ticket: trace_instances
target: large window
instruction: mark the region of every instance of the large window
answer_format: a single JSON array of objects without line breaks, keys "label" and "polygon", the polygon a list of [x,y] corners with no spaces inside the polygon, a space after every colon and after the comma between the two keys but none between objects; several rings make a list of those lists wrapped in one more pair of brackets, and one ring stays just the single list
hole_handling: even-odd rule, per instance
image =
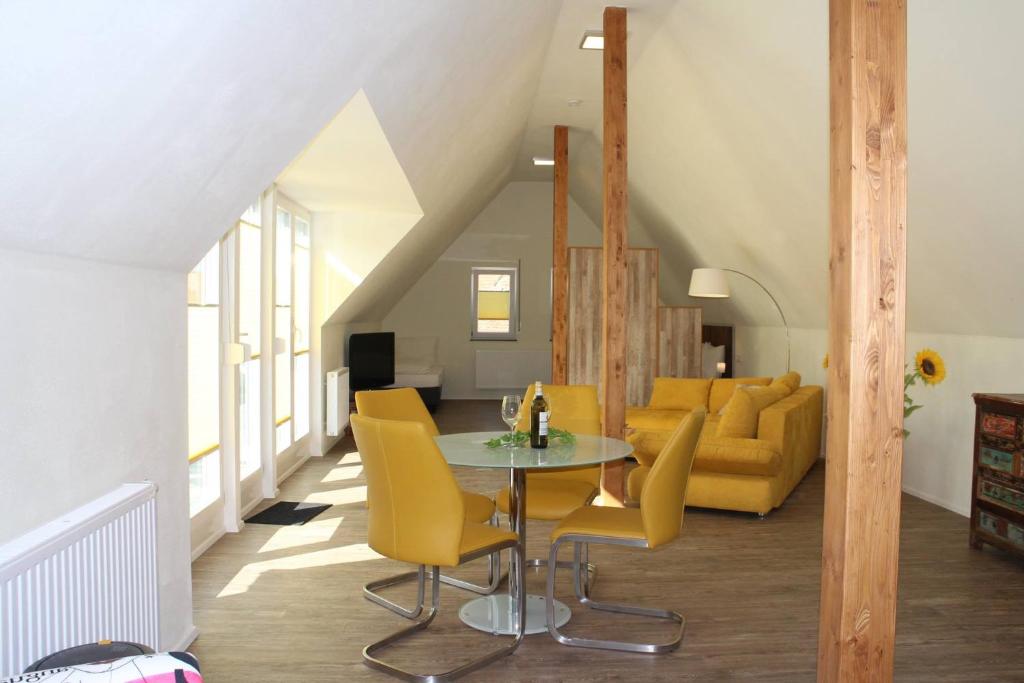
[{"label": "large window", "polygon": [[294,273],[293,298],[293,392],[294,439],[298,440],[308,434],[310,424],[309,413],[310,377],[309,362],[310,340],[311,259],[310,252],[310,222],[297,214],[294,221],[294,249],[293,253]]},{"label": "large window", "polygon": [[[188,276],[188,449],[193,548],[205,547],[223,531],[237,529],[241,519],[263,496],[270,495],[280,477],[279,467],[290,468],[305,455],[297,445],[310,431],[310,363],[311,315],[311,215],[272,188],[251,205]],[[273,456],[288,455],[287,462]]]},{"label": "large window", "polygon": [[188,278],[188,315],[187,319],[188,355],[188,433],[190,512],[193,516],[220,498],[220,386],[219,365],[220,349],[219,286],[220,250],[218,242],[191,272]]},{"label": "large window", "polygon": [[309,357],[310,343],[311,231],[308,213],[280,198],[275,208],[275,388],[275,452],[279,454],[309,433]]},{"label": "large window", "polygon": [[258,202],[243,215],[238,225],[238,328],[239,342],[248,349],[247,359],[239,367],[238,404],[240,477],[244,479],[260,469],[261,459],[260,419],[261,410],[260,391],[261,374],[260,370],[261,298],[261,230],[260,206]]},{"label": "large window", "polygon": [[518,269],[514,267],[472,267],[471,272],[471,339],[516,340],[518,331]]}]

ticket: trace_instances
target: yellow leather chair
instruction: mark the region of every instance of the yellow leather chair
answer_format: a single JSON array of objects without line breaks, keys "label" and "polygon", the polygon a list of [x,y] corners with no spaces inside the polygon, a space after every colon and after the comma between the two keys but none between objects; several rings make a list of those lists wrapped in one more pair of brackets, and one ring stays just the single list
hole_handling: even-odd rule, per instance
[{"label": "yellow leather chair", "polygon": [[[392,559],[419,565],[419,609],[423,607],[426,566],[431,566],[432,602],[427,617],[363,649],[363,659],[368,666],[407,680],[431,681],[452,679],[470,672],[513,652],[523,639],[525,626],[525,595],[516,595],[521,628],[511,643],[447,672],[423,675],[410,672],[378,659],[377,653],[427,627],[435,617],[439,608],[440,567],[455,567],[473,559],[497,553],[506,548],[521,558],[519,539],[514,533],[467,519],[463,494],[427,428],[421,422],[386,420],[352,415],[352,428],[366,477],[372,505],[369,509],[368,546],[377,552]],[[518,576],[517,586],[523,586],[522,576]]]},{"label": "yellow leather chair", "polygon": [[[561,520],[578,508],[589,505],[600,491],[601,466],[527,473],[526,518],[553,521]],[[557,385],[549,384],[542,387],[550,412],[549,426],[565,430],[575,434],[602,435],[601,416],[596,385]],[[530,431],[530,408],[535,396],[535,384],[530,384],[525,391],[521,416],[516,428],[520,431]],[[596,579],[597,567],[590,562],[584,549],[583,565],[587,568],[585,590],[589,592],[591,583]],[[506,515],[509,511],[509,488],[505,487],[496,496],[497,507]],[[542,567],[547,565],[547,559],[531,558],[526,561],[527,567]],[[566,560],[561,566],[567,568],[573,566]]]},{"label": "yellow leather chair", "polygon": [[[644,653],[664,653],[677,649],[682,639],[685,620],[679,613],[662,609],[595,602],[585,588],[581,557],[583,547],[593,543],[655,549],[673,540],[679,535],[684,512],[686,490],[698,440],[706,414],[705,408],[697,408],[678,425],[653,467],[643,488],[639,508],[583,507],[568,515],[552,532],[547,577],[547,620],[549,633],[563,645]],[[573,566],[575,591],[580,603],[592,609],[645,616],[674,621],[680,625],[674,640],[661,644],[640,643],[568,637],[559,632],[554,619],[554,588],[559,548],[565,543],[572,543],[574,550]]]},{"label": "yellow leather chair", "polygon": [[[424,426],[429,436],[437,436],[440,432],[415,388],[400,388],[396,389],[355,392],[355,400],[358,414],[372,418],[418,422]],[[379,595],[377,591],[417,578],[417,573],[411,572],[367,584],[364,588],[364,595],[370,600],[407,618],[416,618],[418,612],[403,607]],[[462,491],[463,501],[467,519],[473,522],[497,524],[495,503],[491,498],[477,493]],[[500,556],[496,554],[489,560],[488,585],[482,586],[448,576],[440,577],[443,583],[484,595],[493,593],[498,587],[502,578],[500,570]],[[371,499],[368,494],[367,499],[368,507]]]},{"label": "yellow leather chair", "polygon": [[[526,515],[528,519],[551,520],[560,520],[579,507],[589,504],[598,493],[601,474],[601,466],[583,468],[527,473],[527,486]],[[551,412],[549,425],[576,434],[601,435],[601,418],[596,385],[544,385],[543,390]],[[534,385],[530,385],[525,392],[521,417],[516,429],[529,432],[530,406],[534,398]],[[498,508],[507,515],[509,509],[509,490],[506,486],[496,496]]]}]

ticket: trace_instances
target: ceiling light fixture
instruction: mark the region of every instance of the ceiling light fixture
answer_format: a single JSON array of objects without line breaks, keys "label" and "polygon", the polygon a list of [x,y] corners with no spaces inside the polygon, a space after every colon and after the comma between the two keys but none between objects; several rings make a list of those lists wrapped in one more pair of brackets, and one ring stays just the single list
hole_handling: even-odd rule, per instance
[{"label": "ceiling light fixture", "polygon": [[554,166],[554,158],[539,157],[535,156],[532,159],[534,166]]},{"label": "ceiling light fixture", "polygon": [[603,31],[589,30],[584,32],[583,37],[578,48],[588,50],[604,50],[604,38]]}]

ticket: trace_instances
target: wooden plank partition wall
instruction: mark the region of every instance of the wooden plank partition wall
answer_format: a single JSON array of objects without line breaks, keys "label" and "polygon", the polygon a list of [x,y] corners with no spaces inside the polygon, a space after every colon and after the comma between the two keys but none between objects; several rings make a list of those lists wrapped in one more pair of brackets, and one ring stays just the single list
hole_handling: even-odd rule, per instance
[{"label": "wooden plank partition wall", "polygon": [[818,663],[818,681],[885,681],[893,678],[901,484],[906,274],[906,0],[830,0],[830,196],[831,207],[828,432]]},{"label": "wooden plank partition wall", "polygon": [[600,385],[601,375],[602,307],[602,279],[603,257],[601,248],[572,247],[568,249],[569,278],[567,302],[568,311],[567,350],[567,383]]},{"label": "wooden plank partition wall", "polygon": [[[569,256],[567,381],[571,384],[597,384],[603,387],[601,380],[603,314],[602,305],[603,251],[597,247],[569,247]],[[627,399],[629,405],[646,405],[649,399],[657,366],[658,251],[653,249],[628,249],[627,254],[627,308],[628,328],[626,353],[627,359]]]},{"label": "wooden plank partition wall", "polygon": [[692,306],[663,306],[658,308],[658,327],[657,376],[662,377],[698,378],[703,375],[702,360],[702,308]]},{"label": "wooden plank partition wall", "polygon": [[652,390],[658,362],[658,335],[657,328],[659,297],[658,281],[659,275],[659,252],[655,249],[642,249],[632,248],[627,251],[626,324],[626,406],[642,406],[648,403]]},{"label": "wooden plank partition wall", "polygon": [[[626,331],[626,291],[627,287],[626,258],[628,223],[627,130],[627,31],[626,8],[606,7],[603,16],[604,39],[603,62],[603,242],[604,258],[603,303],[602,413],[604,435],[610,437],[624,439],[627,394]],[[602,485],[602,500],[605,505],[622,505],[625,497],[624,484],[624,462],[606,464],[603,468]]]},{"label": "wooden plank partition wall", "polygon": [[568,127],[555,125],[554,130],[553,232],[552,309],[552,383],[558,385],[567,384],[567,338],[568,240]]}]

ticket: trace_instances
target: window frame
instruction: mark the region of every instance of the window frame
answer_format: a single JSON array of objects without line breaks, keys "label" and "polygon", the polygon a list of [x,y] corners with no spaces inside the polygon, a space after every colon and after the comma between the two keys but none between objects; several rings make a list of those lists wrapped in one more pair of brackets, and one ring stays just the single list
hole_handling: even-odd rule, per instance
[{"label": "window frame", "polygon": [[[274,374],[274,407],[277,399],[277,364],[287,363],[289,415],[279,417],[275,407],[272,419],[274,426],[274,458],[279,459],[290,453],[300,444],[307,443],[313,426],[309,423],[309,414],[312,408],[309,396],[312,380],[307,362],[306,383],[306,414],[302,429],[296,430],[296,386],[297,382],[296,357],[310,354],[313,330],[312,319],[312,276],[313,260],[312,237],[312,212],[275,189],[271,209],[274,237],[274,286],[273,290],[274,336],[278,337],[276,317],[279,308],[288,308],[289,326],[285,352],[273,354]],[[277,249],[279,210],[289,214],[289,251],[288,304],[279,304],[277,281],[278,270],[277,261],[280,255]],[[305,249],[308,253],[308,270],[305,282],[307,305],[305,325],[307,346],[301,349],[296,348],[297,327],[296,308],[297,294],[296,249]],[[304,222],[309,228],[309,245],[298,245],[296,237],[298,220]],[[288,424],[288,443],[279,442],[278,430]],[[287,360],[278,357],[282,355],[287,356]],[[301,436],[295,436],[301,431]]]},{"label": "window frame", "polygon": [[[220,338],[224,304],[223,260],[225,256],[224,237],[216,241],[196,266],[190,271],[189,278],[209,259],[208,267],[211,275],[216,278],[216,302],[206,302],[206,283],[204,279],[199,289],[200,301],[191,301],[191,282],[186,297],[186,311],[193,308],[206,309],[212,308],[217,310],[216,376],[211,380],[216,392],[216,408],[217,438],[215,442],[206,444],[194,451],[188,449],[187,459],[189,471],[189,516],[192,521],[218,503],[223,504],[224,496],[223,456],[224,428],[220,414],[223,397],[221,390],[221,342]],[[217,491],[217,495],[197,502],[192,496],[191,478],[194,467],[203,467],[204,479],[203,490],[208,492]],[[186,336],[192,335],[191,324],[186,324]],[[191,410],[190,402],[186,412]],[[206,478],[213,477],[215,482]]]},{"label": "window frame", "polygon": [[[470,341],[517,341],[520,329],[519,318],[519,268],[518,264],[475,266],[470,267]],[[478,330],[478,276],[489,274],[510,274],[509,328],[508,332],[482,332]]]}]

